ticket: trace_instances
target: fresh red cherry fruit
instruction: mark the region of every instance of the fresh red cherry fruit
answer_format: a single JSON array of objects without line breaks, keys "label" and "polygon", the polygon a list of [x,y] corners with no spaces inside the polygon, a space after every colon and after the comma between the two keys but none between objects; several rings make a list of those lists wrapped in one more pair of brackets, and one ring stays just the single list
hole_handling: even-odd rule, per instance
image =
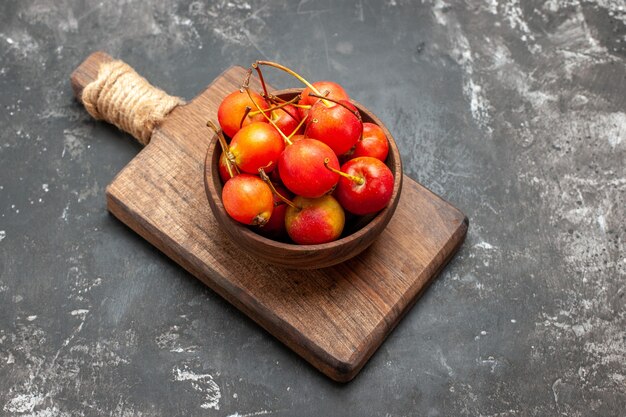
[{"label": "fresh red cherry fruit", "polygon": [[227,213],[235,220],[247,225],[263,225],[267,223],[273,211],[274,205],[273,195],[269,186],[262,180],[256,176],[248,174],[240,174],[228,180],[225,184],[222,191],[222,202]]},{"label": "fresh red cherry fruit", "polygon": [[287,136],[291,135],[296,129],[301,130],[303,128],[299,128],[300,118],[297,108],[291,105],[288,105],[281,108],[272,111],[271,116],[272,120],[281,131]]},{"label": "fresh red cherry fruit", "polygon": [[[268,175],[272,182],[277,183],[282,183],[282,179],[280,177],[279,168],[278,163],[275,168],[275,169],[268,173]],[[301,134],[296,134],[290,138],[291,142],[294,143],[300,140],[305,138],[305,136]]]},{"label": "fresh red cherry fruit", "polygon": [[[349,97],[345,90],[338,84],[330,81],[318,81],[311,84],[323,95],[328,91],[329,93],[325,96],[336,101],[344,100],[348,101]],[[313,92],[310,87],[306,87],[301,94],[301,98],[298,104],[311,106],[320,100],[318,97],[309,96],[309,93]],[[309,109],[302,108],[298,108],[301,120],[307,113]],[[336,103],[327,102],[329,106],[333,107]]]},{"label": "fresh red cherry fruit", "polygon": [[304,138],[297,141],[285,148],[278,161],[279,174],[284,185],[292,192],[297,195],[310,198],[320,197],[330,191],[337,183],[340,175],[325,168],[324,163],[325,159],[329,159],[328,166],[333,167],[339,167],[338,159],[330,147],[320,141],[308,138]]},{"label": "fresh red cherry fruit", "polygon": [[333,241],[340,237],[345,223],[345,214],[339,203],[330,194],[322,197],[313,199],[297,196],[293,201],[295,207],[288,206],[286,210],[285,223],[289,236],[295,243],[305,245],[320,244]]},{"label": "fresh red cherry fruit", "polygon": [[362,139],[357,142],[353,153],[350,157],[354,158],[364,156],[374,157],[384,162],[387,158],[389,147],[387,139],[382,129],[376,124],[365,122],[363,125],[363,130]]},{"label": "fresh red cherry fruit", "polygon": [[[232,139],[239,130],[246,111],[246,107],[250,107],[251,110],[256,110],[256,107],[249,97],[247,93],[237,90],[224,98],[218,109],[218,122],[224,133]],[[259,94],[251,91],[250,93],[253,100],[261,109],[265,110],[269,108],[269,105],[263,97]],[[265,117],[260,113],[253,116],[245,116],[242,127],[254,122],[266,122]]]},{"label": "fresh red cherry fruit", "polygon": [[267,123],[255,122],[244,127],[234,136],[230,144],[229,148],[235,159],[235,163],[242,171],[253,174],[257,173],[259,168],[264,168],[266,172],[271,172],[276,166],[278,160],[285,147],[284,141],[276,129]]},{"label": "fresh red cherry fruit", "polygon": [[[273,196],[273,201],[274,207],[269,221],[263,226],[255,229],[258,233],[266,237],[277,240],[287,236],[285,221],[286,210],[288,205],[284,202],[275,194]],[[285,187],[278,184],[272,184],[277,192],[284,197],[288,199],[293,197]]]},{"label": "fresh red cherry fruit", "polygon": [[374,213],[384,208],[390,200],[393,192],[394,178],[390,169],[381,161],[372,157],[358,157],[347,162],[341,167],[342,175],[335,191],[334,195],[342,206],[348,211],[354,214],[363,215]]},{"label": "fresh red cherry fruit", "polygon": [[320,102],[316,103],[309,111],[309,117],[306,123],[305,136],[319,140],[327,144],[337,155],[341,155],[349,151],[357,142],[361,136],[362,128],[362,121],[353,113],[358,111],[354,105],[347,101],[340,101],[343,105],[335,105],[331,107],[327,107],[324,103]]},{"label": "fresh red cherry fruit", "polygon": [[[222,183],[226,183],[231,177],[231,176],[228,170],[226,154],[222,151],[218,164],[218,170]],[[237,175],[237,171],[236,171],[234,166],[231,166],[231,171],[232,169],[233,176]]]}]

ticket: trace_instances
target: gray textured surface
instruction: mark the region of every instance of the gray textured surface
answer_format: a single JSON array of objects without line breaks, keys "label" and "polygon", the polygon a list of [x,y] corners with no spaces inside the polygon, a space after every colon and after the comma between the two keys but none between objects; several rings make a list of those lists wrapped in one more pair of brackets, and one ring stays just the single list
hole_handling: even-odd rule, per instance
[{"label": "gray textured surface", "polygon": [[[621,1],[416,1],[296,2],[240,0],[163,5],[161,1],[14,1],[0,2],[0,364],[0,415],[15,416],[160,416],[355,415],[398,416],[525,415],[618,416],[626,410],[626,226],[626,5]],[[265,58],[281,61],[314,79],[334,79],[381,117],[399,142],[407,173],[460,207],[472,220],[464,248],[351,384],[335,385],[105,212],[103,189],[140,148],[113,128],[92,121],[72,98],[68,78],[73,68],[96,48],[121,58],[166,90],[191,99],[227,66]],[[291,86],[283,77],[272,78],[280,86]]]}]

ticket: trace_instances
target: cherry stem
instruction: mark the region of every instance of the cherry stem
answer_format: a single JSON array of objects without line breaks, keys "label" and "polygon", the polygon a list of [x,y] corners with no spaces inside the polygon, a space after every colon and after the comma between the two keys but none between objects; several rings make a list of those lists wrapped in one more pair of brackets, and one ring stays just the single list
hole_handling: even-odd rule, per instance
[{"label": "cherry stem", "polygon": [[254,116],[250,114],[251,110],[252,109],[248,106],[246,106],[244,114],[240,122],[239,126],[240,130],[243,126],[243,124],[247,116]]},{"label": "cherry stem", "polygon": [[[259,60],[254,63],[260,65],[265,65],[273,67],[281,70],[291,75],[296,78],[312,90],[316,94],[321,95],[320,91],[300,75],[291,69],[287,67],[277,63],[270,61]],[[331,106],[326,102],[324,104],[329,107]]]},{"label": "cherry stem", "polygon": [[324,164],[327,169],[339,175],[351,180],[359,185],[361,185],[365,184],[365,179],[362,177],[357,176],[349,174],[346,173],[329,166],[330,159],[329,158],[325,158],[324,160]]},{"label": "cherry stem", "polygon": [[[296,101],[300,98],[297,96],[292,99],[293,100],[287,101],[283,101],[282,103],[270,108],[264,111],[266,111],[271,112],[285,107],[289,105],[293,105],[295,101]],[[250,118],[251,117],[261,113],[258,111],[251,111],[249,114]]]},{"label": "cherry stem", "polygon": [[254,63],[260,65],[265,65],[273,67],[281,70],[295,77],[304,84],[317,94],[321,94],[316,88],[300,75],[294,71],[289,68],[277,63],[270,61],[259,60]]},{"label": "cherry stem", "polygon": [[[293,102],[294,103],[290,103],[295,107],[306,109],[309,109],[313,106],[309,105],[304,105]],[[287,101],[277,96],[273,96],[271,97],[272,101],[282,103],[287,103]],[[298,95],[293,99],[289,101],[291,102],[297,99],[298,99],[302,98]]]},{"label": "cherry stem", "polygon": [[301,208],[297,206],[291,201],[285,197],[280,194],[275,188],[271,180],[265,172],[263,168],[259,168],[258,172],[262,180],[267,183],[273,193],[281,200],[286,204],[293,208],[297,210],[300,210]]},{"label": "cherry stem", "polygon": [[274,122],[266,113],[252,98],[249,85],[250,79],[252,72],[252,68],[249,68],[247,74],[247,75],[241,88],[247,92],[248,96],[257,109],[267,120],[278,132],[282,137],[287,144],[290,145],[292,144],[291,140],[286,136]]},{"label": "cherry stem", "polygon": [[331,98],[316,94],[312,93],[308,93],[309,96],[315,97],[323,100],[327,100],[339,105],[347,109],[350,113],[354,114],[361,123],[362,125],[362,118],[359,111],[358,110],[354,110],[349,107],[344,103],[340,101]]},{"label": "cherry stem", "polygon": [[[287,100],[282,99],[282,98],[277,96],[271,95],[271,100],[277,103],[287,103]],[[293,98],[295,99],[299,99],[301,97],[297,96]]]},{"label": "cherry stem", "polygon": [[288,102],[287,100],[283,100],[283,99],[277,96],[272,96],[271,100],[277,103],[291,103],[292,106],[297,107],[308,110],[312,107],[314,107],[309,104],[301,104],[295,103],[295,100],[299,100],[301,99],[300,95],[297,95]]},{"label": "cherry stem", "polygon": [[261,70],[258,66],[256,62],[252,64],[252,67],[256,70],[262,86],[263,90],[264,96],[269,99],[270,96],[267,90],[263,75]]},{"label": "cherry stem", "polygon": [[299,123],[294,129],[288,137],[289,137],[290,140],[302,126],[305,122],[308,117],[308,113]]},{"label": "cherry stem", "polygon": [[226,156],[226,164],[228,172],[231,178],[234,177],[233,171],[233,167],[238,174],[239,172],[238,168],[235,162],[235,157],[230,151],[229,147],[223,135],[222,131],[218,129],[216,125],[209,119],[206,124],[213,130],[214,130],[218,137],[218,140],[222,149]]}]

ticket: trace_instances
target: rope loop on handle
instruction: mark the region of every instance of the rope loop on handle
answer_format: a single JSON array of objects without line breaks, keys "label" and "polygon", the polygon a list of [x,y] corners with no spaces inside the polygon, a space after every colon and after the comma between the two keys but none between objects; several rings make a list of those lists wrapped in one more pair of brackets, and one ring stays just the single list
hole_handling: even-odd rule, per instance
[{"label": "rope loop on handle", "polygon": [[86,109],[95,119],[104,120],[135,137],[141,144],[145,145],[149,143],[153,129],[177,106],[185,103],[181,98],[170,96],[162,90],[153,86],[144,78],[139,75],[132,67],[120,60],[115,60],[101,65],[96,80],[88,84],[82,92],[82,101]]}]

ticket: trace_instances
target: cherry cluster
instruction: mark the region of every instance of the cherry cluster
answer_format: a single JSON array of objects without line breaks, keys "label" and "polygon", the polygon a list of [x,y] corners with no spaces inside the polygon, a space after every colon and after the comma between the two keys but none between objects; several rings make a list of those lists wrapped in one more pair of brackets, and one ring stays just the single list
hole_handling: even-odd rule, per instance
[{"label": "cherry cluster", "polygon": [[[330,242],[341,236],[346,220],[346,212],[358,216],[372,215],[385,207],[391,199],[394,181],[392,172],[384,163],[390,147],[382,129],[376,124],[364,122],[357,108],[351,103],[348,95],[340,85],[329,81],[309,82],[289,68],[275,62],[257,61],[250,67],[241,88],[225,97],[218,110],[218,119],[221,131],[211,122],[207,124],[217,132],[223,151],[219,161],[219,173],[223,182],[222,201],[226,212],[236,221],[253,226],[262,235],[275,239],[285,239],[287,235],[294,243],[308,245]],[[306,88],[292,99],[287,100],[268,93],[260,66],[270,66],[287,72],[302,82]],[[258,93],[250,90],[249,84],[251,75],[256,69],[264,91]]]}]

